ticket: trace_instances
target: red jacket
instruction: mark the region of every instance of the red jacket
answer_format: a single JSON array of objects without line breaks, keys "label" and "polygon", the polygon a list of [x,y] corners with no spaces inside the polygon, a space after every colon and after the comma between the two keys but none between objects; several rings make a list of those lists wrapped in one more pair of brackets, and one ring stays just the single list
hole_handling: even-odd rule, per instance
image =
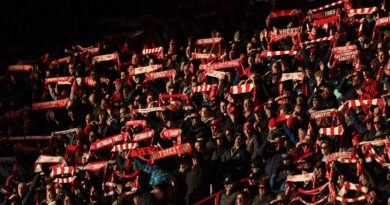
[{"label": "red jacket", "polygon": [[363,94],[359,96],[359,99],[362,100],[373,99],[379,97],[381,92],[381,87],[378,81],[374,79],[367,79],[363,81],[361,85],[361,89],[363,93]]}]

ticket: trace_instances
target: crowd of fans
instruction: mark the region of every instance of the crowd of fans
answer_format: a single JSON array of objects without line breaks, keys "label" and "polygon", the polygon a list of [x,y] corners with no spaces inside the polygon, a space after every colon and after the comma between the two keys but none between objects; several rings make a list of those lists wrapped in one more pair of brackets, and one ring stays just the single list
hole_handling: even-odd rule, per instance
[{"label": "crowd of fans", "polygon": [[89,48],[76,45],[66,48],[62,58],[56,60],[48,53],[33,62],[21,62],[9,66],[2,82],[0,106],[0,179],[1,185],[0,198],[4,204],[154,204],[238,204],[390,204],[390,174],[389,83],[390,69],[388,65],[390,44],[387,27],[390,23],[388,1],[343,1],[304,2],[309,7],[280,10],[273,4],[266,1],[249,1],[254,5],[262,5],[275,8],[264,21],[266,26],[255,31],[238,31],[233,34],[224,34],[216,29],[201,38],[188,37],[187,43],[180,46],[174,36],[167,42],[168,46],[155,45],[152,38],[142,47],[133,47],[126,39],[98,42]]}]

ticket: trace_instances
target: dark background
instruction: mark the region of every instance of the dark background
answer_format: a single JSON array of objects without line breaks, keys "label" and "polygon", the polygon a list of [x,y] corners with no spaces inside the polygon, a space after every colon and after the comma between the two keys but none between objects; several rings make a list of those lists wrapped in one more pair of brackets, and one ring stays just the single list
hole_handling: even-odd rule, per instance
[{"label": "dark background", "polygon": [[[257,17],[266,14],[268,11],[256,12],[258,16],[245,20],[246,25],[242,25],[243,17],[248,11],[248,0],[174,0],[156,1],[152,0],[132,1],[105,1],[107,2],[89,0],[79,1],[64,1],[40,0],[38,1],[10,1],[0,7],[0,16],[2,29],[0,41],[0,65],[4,66],[20,59],[37,58],[46,52],[53,53],[62,51],[72,43],[78,43],[84,46],[89,46],[98,41],[115,36],[129,37],[136,31],[143,30],[141,37],[148,39],[157,35],[163,38],[176,37],[184,42],[185,36],[196,35],[192,37],[209,37],[211,29],[216,29],[233,35],[234,31],[242,27],[249,29],[259,25],[261,21]],[[205,14],[212,14],[209,16],[201,17]],[[161,43],[167,39],[160,39]],[[229,39],[234,36],[225,36]]]},{"label": "dark background", "polygon": [[[143,25],[134,25],[137,16],[151,14],[161,19],[169,7],[165,5],[173,4],[177,4],[177,0],[169,1],[164,3],[164,9],[160,10],[159,1],[153,2],[149,0],[139,1],[131,2],[133,1],[109,1],[105,2],[89,0],[83,1],[63,1],[41,0],[39,1],[10,1],[5,5],[1,5],[0,16],[2,28],[2,36],[0,41],[1,49],[7,56],[17,54],[24,56],[49,50],[55,49],[58,47],[64,48],[64,45],[75,41],[77,42],[92,41],[100,39],[106,35],[138,29]],[[127,21],[130,25],[124,26]],[[157,13],[152,11],[158,11]]]}]

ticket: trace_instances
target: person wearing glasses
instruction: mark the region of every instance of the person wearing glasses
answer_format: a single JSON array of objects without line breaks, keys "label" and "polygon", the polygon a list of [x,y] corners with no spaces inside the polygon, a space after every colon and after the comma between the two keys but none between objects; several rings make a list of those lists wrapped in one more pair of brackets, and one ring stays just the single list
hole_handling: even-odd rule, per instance
[{"label": "person wearing glasses", "polygon": [[329,155],[330,154],[330,150],[329,147],[328,142],[324,141],[320,144],[320,148],[322,157],[322,161],[326,163]]},{"label": "person wearing glasses", "polygon": [[375,116],[372,122],[374,130],[375,133],[374,138],[382,138],[384,136],[388,135],[390,132],[390,130],[387,125],[386,125],[384,120],[382,116]]},{"label": "person wearing glasses", "polygon": [[267,182],[267,181],[264,180],[260,182],[258,186],[258,192],[259,194],[255,196],[255,197],[252,202],[251,205],[268,204],[272,201],[273,197],[270,191],[269,190],[269,186]]}]

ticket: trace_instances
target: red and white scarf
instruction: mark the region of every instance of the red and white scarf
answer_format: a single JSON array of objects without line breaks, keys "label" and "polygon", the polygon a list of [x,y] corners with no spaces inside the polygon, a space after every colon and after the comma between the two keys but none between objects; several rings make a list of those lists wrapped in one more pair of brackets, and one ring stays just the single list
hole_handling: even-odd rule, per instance
[{"label": "red and white scarf", "polygon": [[122,178],[129,179],[133,178],[139,175],[139,170],[136,170],[136,171],[130,174],[126,174],[128,175],[118,172],[119,171],[115,171],[115,173],[118,177]]},{"label": "red and white scarf", "polygon": [[310,119],[312,120],[323,119],[321,118],[331,117],[331,118],[335,116],[337,114],[338,110],[336,109],[328,109],[326,110],[322,110],[314,112],[311,114]]},{"label": "red and white scarf", "polygon": [[193,87],[192,89],[192,93],[201,92],[207,92],[213,89],[211,88],[213,87],[217,87],[217,85],[215,84],[203,84],[205,85],[197,86]]},{"label": "red and white scarf", "polygon": [[[88,86],[92,87],[96,86],[98,82],[97,82],[94,80],[93,80],[91,76],[88,76],[84,78],[84,83]],[[106,83],[108,86],[109,82],[109,79],[104,77],[102,77],[99,79],[99,83]]]},{"label": "red and white scarf", "polygon": [[32,109],[35,111],[43,110],[53,108],[59,108],[66,107],[68,103],[69,100],[67,99],[60,99],[62,100],[58,100],[46,102],[33,103],[32,105]]},{"label": "red and white scarf", "polygon": [[369,195],[368,194],[360,196],[361,197],[351,198],[345,198],[337,195],[336,192],[335,188],[333,183],[330,183],[329,187],[330,195],[332,198],[333,199],[339,201],[343,203],[351,203],[363,201],[367,199],[368,199]]},{"label": "red and white scarf", "polygon": [[142,50],[142,55],[152,55],[150,54],[156,55],[158,59],[163,59],[164,57],[164,48],[162,47],[157,47],[153,48],[146,48]]},{"label": "red and white scarf", "polygon": [[354,203],[364,201],[368,199],[369,197],[369,195],[367,194],[357,197],[353,198],[345,198],[338,196],[336,196],[336,200],[341,202],[344,203]]},{"label": "red and white scarf", "polygon": [[267,19],[277,18],[279,17],[294,16],[300,13],[301,13],[303,12],[299,9],[292,9],[290,10],[281,10],[271,11],[269,15],[268,14]]},{"label": "red and white scarf", "polygon": [[149,131],[144,131],[140,133],[135,134],[133,137],[132,141],[134,142],[138,142],[153,138],[154,136],[154,130],[147,130]]},{"label": "red and white scarf", "polygon": [[375,150],[371,144],[366,144],[368,145],[364,145],[370,154],[373,159],[374,157],[374,160],[382,166],[385,167],[387,167],[387,169],[390,169],[390,163],[385,161],[385,159],[377,154]]},{"label": "red and white scarf", "polygon": [[249,84],[245,84],[234,86],[233,85],[230,89],[230,93],[233,94],[237,94],[250,93],[254,91],[255,91],[255,84],[251,83],[247,83]]},{"label": "red and white scarf", "polygon": [[58,178],[54,179],[54,181],[52,182],[61,184],[68,183],[73,183],[73,182],[76,178],[76,176],[71,176],[73,177],[63,178]]},{"label": "red and white scarf", "polygon": [[281,78],[280,81],[285,82],[283,81],[293,80],[297,80],[302,81],[304,77],[304,74],[301,72],[297,72],[293,73],[283,73]]},{"label": "red and white scarf", "polygon": [[[328,182],[323,185],[319,187],[315,188],[311,190],[305,190],[301,188],[298,188],[298,194],[311,195],[316,195],[321,193],[327,188],[330,186],[331,182]],[[327,195],[321,199],[317,200],[315,201],[317,202],[309,203],[311,202],[306,202],[305,200],[298,196],[293,199],[292,201],[299,201],[305,205],[317,205],[321,204],[326,201],[327,201],[330,196],[331,195]],[[287,190],[286,191],[287,193]]]},{"label": "red and white scarf", "polygon": [[158,112],[167,110],[170,107],[166,106],[163,106],[159,107],[153,107],[147,108],[137,109],[133,109],[132,108],[131,113],[137,113],[146,114],[152,112]]},{"label": "red and white scarf", "polygon": [[144,120],[130,120],[132,121],[127,121],[126,124],[126,129],[130,128],[128,127],[142,126],[144,130],[145,129],[147,128],[147,122]]},{"label": "red and white scarf", "polygon": [[[315,188],[311,190],[307,190],[300,188],[298,188],[298,192],[299,194],[310,195],[316,195],[322,193],[327,187],[328,189],[329,183],[330,182],[328,182],[323,185],[319,187]],[[306,181],[308,181],[307,179]]]},{"label": "red and white scarf", "polygon": [[78,134],[76,133],[81,133],[82,129],[81,131],[81,128],[74,128],[70,129],[61,131],[57,131],[50,133],[53,135],[69,134],[75,133]]},{"label": "red and white scarf", "polygon": [[162,139],[166,139],[177,138],[177,144],[181,144],[181,138],[182,130],[179,128],[175,128],[177,129],[165,129],[160,132],[160,136]]},{"label": "red and white scarf", "polygon": [[150,73],[146,73],[146,76],[143,82],[144,83],[158,79],[165,78],[174,77],[176,74],[176,70],[175,70],[171,69],[173,70],[168,70],[157,72]]},{"label": "red and white scarf", "polygon": [[141,67],[134,68],[129,70],[129,75],[136,75],[148,73],[158,70],[162,68],[162,65],[160,64],[155,64],[157,65],[152,65]]},{"label": "red and white scarf", "polygon": [[96,56],[92,58],[92,64],[99,63],[97,62],[112,61],[119,61],[119,57],[117,53],[115,52],[116,53],[102,55]]},{"label": "red and white scarf", "polygon": [[344,46],[336,47],[332,48],[332,53],[337,54],[341,53],[346,52],[357,50],[357,46],[355,45],[347,45],[349,46]]},{"label": "red and white scarf", "polygon": [[195,43],[197,45],[205,45],[219,43],[221,42],[222,38],[206,38],[202,39],[197,39]]},{"label": "red and white scarf", "polygon": [[390,16],[386,16],[388,17],[385,17],[377,19],[376,20],[375,28],[379,27],[386,26],[389,24],[390,24]]},{"label": "red and white scarf", "polygon": [[36,141],[51,140],[52,138],[52,136],[4,136],[0,137],[0,142],[3,141],[11,142],[24,141]]},{"label": "red and white scarf", "polygon": [[352,190],[356,190],[354,191],[366,193],[368,192],[368,188],[364,186],[359,184],[355,184],[350,182],[345,182],[341,188],[338,193],[338,195],[342,197],[343,196],[349,191]]},{"label": "red and white scarf", "polygon": [[272,57],[284,55],[296,55],[297,53],[297,51],[289,50],[285,51],[263,51],[260,55],[260,57]]},{"label": "red and white scarf", "polygon": [[182,129],[178,128],[173,128],[175,129],[165,129],[160,132],[160,137],[163,139],[168,139],[180,137],[182,133]]},{"label": "red and white scarf", "polygon": [[303,173],[305,174],[293,175],[288,175],[287,178],[287,180],[285,181],[290,182],[303,182],[312,181],[314,176],[314,173]]},{"label": "red and white scarf", "polygon": [[69,174],[74,175],[74,168],[70,166],[66,166],[60,165],[58,166],[56,166],[52,168],[50,175],[52,177],[65,174]]},{"label": "red and white scarf", "polygon": [[96,161],[98,162],[93,162],[89,163],[85,166],[83,167],[79,166],[78,168],[84,170],[95,172],[99,171],[105,168],[108,164],[108,162],[106,161]]},{"label": "red and white scarf", "polygon": [[301,45],[303,45],[308,44],[321,42],[326,41],[334,41],[334,36],[332,36],[328,37],[320,38],[309,41],[302,42]]},{"label": "red and white scarf", "polygon": [[225,79],[226,73],[224,72],[213,70],[208,70],[206,73],[207,77],[208,76],[214,77],[218,79],[223,80]]},{"label": "red and white scarf", "polygon": [[112,148],[111,152],[119,152],[127,150],[133,149],[138,147],[138,144],[136,143],[127,143],[123,144],[116,145]]},{"label": "red and white scarf", "polygon": [[25,64],[24,65],[18,64],[20,65],[10,65],[8,68],[8,72],[14,73],[15,72],[29,72],[33,69],[33,65],[29,65]]},{"label": "red and white scarf", "polygon": [[311,14],[306,15],[309,16],[313,19],[320,19],[330,16],[334,15],[338,12],[337,11],[336,9],[332,9],[332,10],[325,11],[317,13]]},{"label": "red and white scarf", "polygon": [[335,127],[321,128],[319,129],[319,133],[325,135],[333,135],[340,136],[344,134],[344,130],[343,126],[337,126],[339,127]]},{"label": "red and white scarf", "polygon": [[329,156],[328,154],[327,161],[330,162],[334,161],[338,158],[353,158],[354,156],[355,155],[351,152],[337,152],[333,153],[332,152]]},{"label": "red and white scarf", "polygon": [[360,142],[359,145],[363,145],[370,144],[376,146],[382,146],[390,142],[386,139],[381,139],[383,140],[378,140],[366,141]]},{"label": "red and white scarf", "polygon": [[342,0],[328,4],[325,5],[311,10],[312,12],[316,12],[321,11],[328,8],[339,5],[344,4],[344,2],[347,0]]},{"label": "red and white scarf", "polygon": [[372,34],[372,40],[374,40],[379,31],[378,32],[378,27],[387,26],[390,24],[390,18],[388,15],[387,17],[384,17],[377,19],[376,18],[376,22],[373,33]]},{"label": "red and white scarf", "polygon": [[322,19],[316,20],[312,23],[314,27],[315,26],[322,26],[326,24],[333,23],[337,23],[340,18],[340,16],[338,15],[332,15],[334,16],[330,16]]},{"label": "red and white scarf", "polygon": [[183,94],[161,94],[160,93],[159,98],[160,101],[168,98],[177,99],[179,98],[184,101],[188,99],[187,95]]},{"label": "red and white scarf", "polygon": [[153,155],[151,154],[155,153],[155,148],[153,147],[141,147],[139,148],[131,149],[129,152],[128,157],[139,157],[147,155]]},{"label": "red and white scarf", "polygon": [[335,60],[335,61],[339,62],[348,60],[352,60],[356,58],[359,54],[359,51],[357,50],[353,50],[355,51],[350,51],[337,54],[333,54],[335,55],[333,56]]},{"label": "red and white scarf", "polygon": [[63,77],[59,77],[49,78],[45,78],[45,82],[44,82],[45,84],[56,83],[60,85],[70,85],[72,83],[73,79],[73,77],[71,76],[67,76]]},{"label": "red and white scarf", "polygon": [[54,156],[44,155],[40,155],[36,161],[35,164],[61,164],[66,165],[66,163],[65,159],[61,156]]},{"label": "red and white scarf", "polygon": [[[330,64],[333,66],[334,66],[343,61],[350,60],[354,61],[353,62],[355,71],[359,71],[361,70],[360,59],[360,53],[358,50],[356,45],[351,45],[349,46],[336,47],[334,49],[333,47],[331,55],[329,59],[329,64]],[[331,63],[330,62],[333,61],[332,65]]]},{"label": "red and white scarf", "polygon": [[230,94],[234,95],[237,94],[251,93],[253,97],[254,102],[257,102],[256,88],[254,83],[248,83],[239,85],[235,86],[232,86],[230,89]]},{"label": "red and white scarf", "polygon": [[51,61],[50,64],[49,68],[54,68],[53,65],[55,65],[67,62],[69,61],[70,57],[68,57],[70,56],[59,59]]},{"label": "red and white scarf", "polygon": [[199,68],[200,70],[204,70],[208,71],[209,70],[218,70],[228,68],[240,67],[241,65],[241,64],[238,58],[234,60],[227,61],[223,62],[220,62],[214,63],[210,65],[204,64],[200,65]]},{"label": "red and white scarf", "polygon": [[300,26],[298,27],[290,28],[278,29],[277,32],[279,34],[290,34],[299,33],[302,29],[302,27]]},{"label": "red and white scarf", "polygon": [[159,151],[158,151],[151,155],[151,158],[152,162],[159,159],[164,158],[175,155],[187,153],[191,153],[192,151],[191,145],[188,143],[184,144],[183,144],[175,146]]},{"label": "red and white scarf", "polygon": [[78,53],[81,54],[88,53],[92,55],[96,55],[98,54],[100,49],[98,48],[100,47],[94,47],[92,46],[84,48],[80,46],[77,47],[82,51]]},{"label": "red and white scarf", "polygon": [[293,37],[298,35],[298,32],[294,33],[290,33],[282,34],[271,34],[270,36],[271,38],[270,43],[278,42],[279,41],[284,38],[289,37]]},{"label": "red and white scarf", "polygon": [[213,54],[209,53],[192,53],[192,59],[208,59],[213,57]]},{"label": "red and white scarf", "polygon": [[127,139],[127,133],[120,133],[97,141],[92,143],[90,147],[91,152],[92,151],[101,149],[106,147],[111,146],[119,142],[121,142]]},{"label": "red and white scarf", "polygon": [[372,14],[377,11],[377,8],[375,7],[367,7],[369,8],[364,8],[350,9],[346,9],[346,13],[347,13],[349,17],[353,17],[355,15],[361,15]]},{"label": "red and white scarf", "polygon": [[349,100],[348,103],[348,107],[353,108],[361,106],[375,105],[379,105],[382,101],[382,99],[373,99],[369,100]]}]

